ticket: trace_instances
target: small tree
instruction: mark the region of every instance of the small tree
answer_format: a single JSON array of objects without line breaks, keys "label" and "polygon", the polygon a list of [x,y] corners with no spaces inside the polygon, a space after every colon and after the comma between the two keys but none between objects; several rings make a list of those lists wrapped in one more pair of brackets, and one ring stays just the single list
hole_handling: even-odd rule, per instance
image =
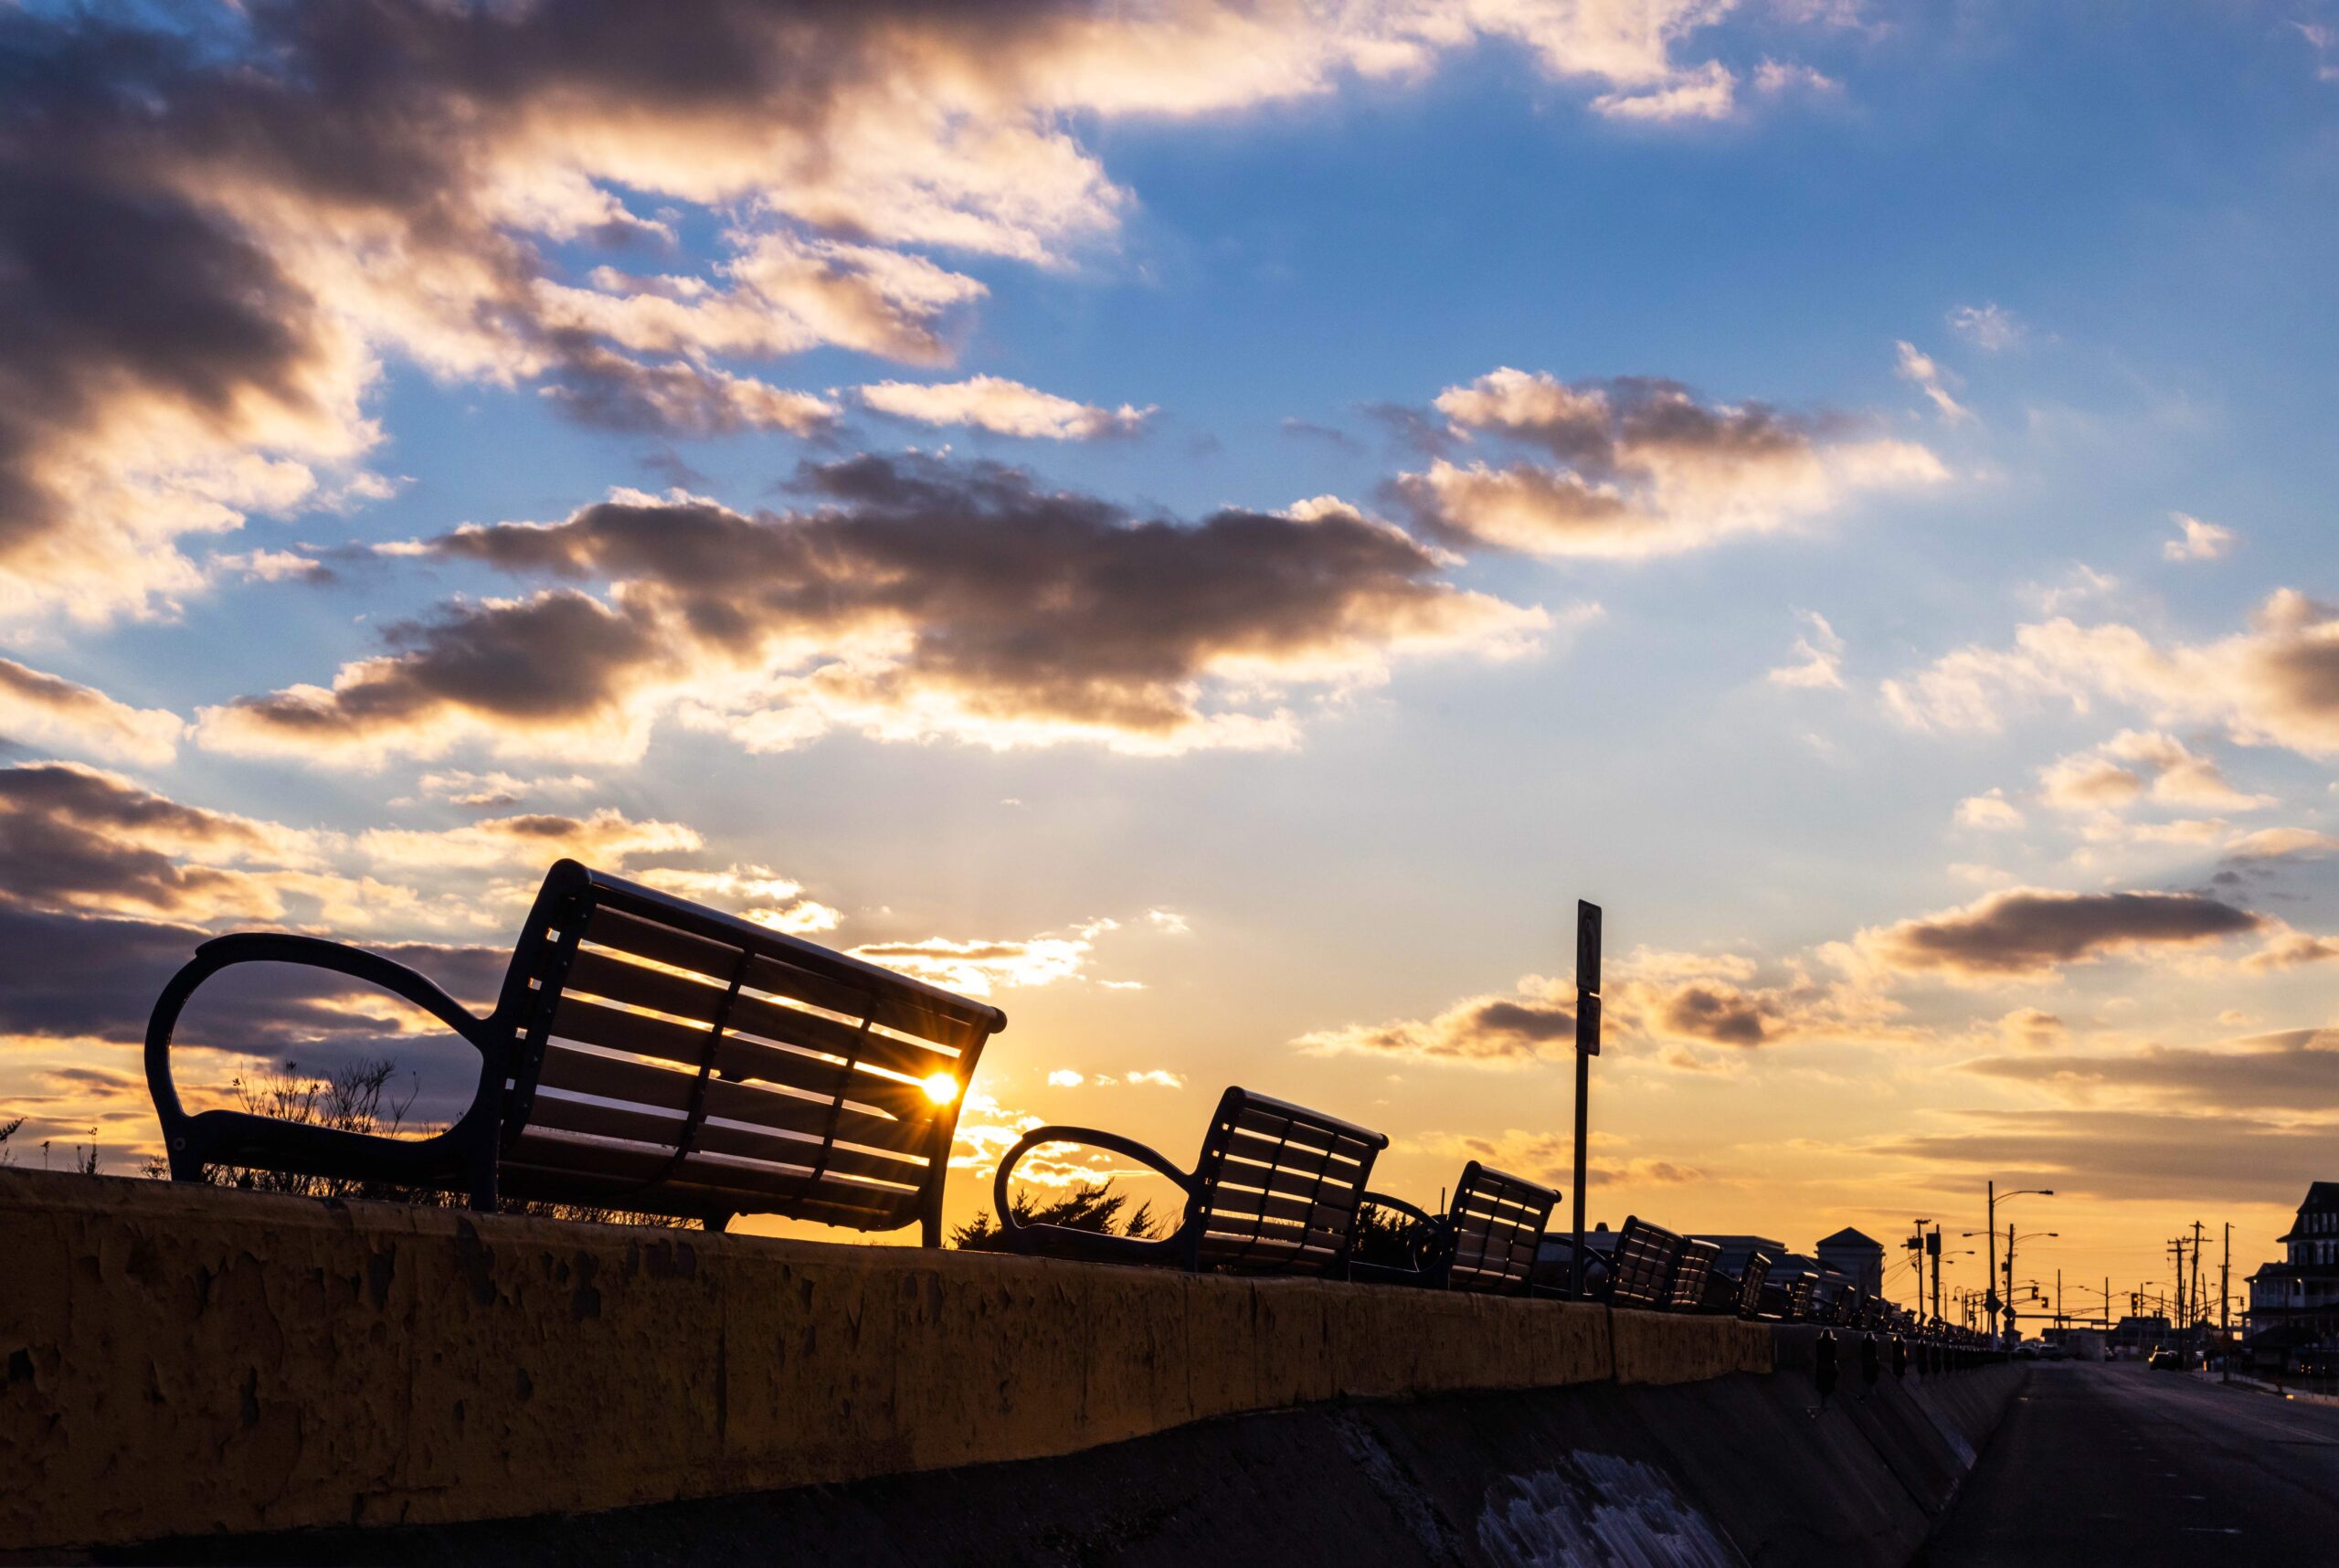
[{"label": "small tree", "polygon": [[[1046,1224],[1104,1234],[1120,1234],[1141,1239],[1156,1239],[1162,1227],[1151,1212],[1149,1202],[1140,1202],[1117,1232],[1114,1229],[1129,1195],[1114,1192],[1112,1181],[1099,1186],[1077,1188],[1042,1204],[1027,1191],[1012,1194],[1010,1202],[1013,1217],[1019,1224]],[[984,1208],[969,1223],[953,1229],[952,1246],[965,1250],[1005,1251],[1004,1234]]]},{"label": "small tree", "polygon": [[20,1116],[0,1127],[0,1167],[10,1166],[14,1160],[14,1150],[8,1147],[9,1140],[22,1128],[25,1118]]}]

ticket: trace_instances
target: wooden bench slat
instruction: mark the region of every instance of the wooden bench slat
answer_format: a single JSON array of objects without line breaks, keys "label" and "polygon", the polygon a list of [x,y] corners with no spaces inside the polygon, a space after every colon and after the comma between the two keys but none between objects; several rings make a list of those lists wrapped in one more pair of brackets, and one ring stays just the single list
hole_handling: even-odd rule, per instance
[{"label": "wooden bench slat", "polygon": [[739,948],[676,929],[602,903],[594,907],[581,933],[585,941],[694,972],[726,985],[738,962]]},{"label": "wooden bench slat", "polygon": [[706,1114],[784,1130],[826,1137],[833,1110],[838,1139],[904,1153],[922,1153],[930,1135],[926,1125],[893,1120],[828,1101],[807,1099],[744,1083],[711,1077],[706,1088]]},{"label": "wooden bench slat", "polygon": [[674,1147],[685,1124],[683,1116],[663,1116],[640,1109],[576,1100],[556,1093],[539,1096],[531,1116],[530,1128],[540,1126]]},{"label": "wooden bench slat", "polygon": [[[710,1152],[738,1155],[776,1162],[811,1165],[822,1147],[818,1141],[788,1139],[778,1133],[709,1121],[701,1126],[695,1145]],[[896,1159],[849,1147],[831,1146],[826,1161],[827,1169],[891,1182],[916,1183],[924,1180],[929,1168],[926,1160]]]},{"label": "wooden bench slat", "polygon": [[606,1099],[678,1112],[688,1111],[696,1076],[693,1073],[630,1061],[555,1044],[546,1051],[538,1081],[540,1086]]},{"label": "wooden bench slat", "polygon": [[556,1004],[548,1033],[557,1038],[660,1058],[696,1069],[713,1039],[707,1026],[691,1026],[620,1009],[564,992]]},{"label": "wooden bench slat", "polygon": [[921,997],[906,992],[872,992],[767,956],[759,955],[751,960],[745,983],[758,991],[792,998],[857,1018],[871,1013],[875,1023],[960,1052],[979,1042],[987,1025],[945,1012]]},{"label": "wooden bench slat", "polygon": [[669,1014],[704,1032],[723,1007],[727,990],[720,983],[645,967],[606,952],[583,948],[573,959],[564,986],[565,993],[582,992],[611,1001]]}]

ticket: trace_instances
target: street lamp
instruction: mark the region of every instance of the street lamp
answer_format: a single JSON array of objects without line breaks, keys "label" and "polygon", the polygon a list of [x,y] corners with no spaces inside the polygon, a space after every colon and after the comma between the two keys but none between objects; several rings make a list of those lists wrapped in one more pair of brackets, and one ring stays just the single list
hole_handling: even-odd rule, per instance
[{"label": "street lamp", "polygon": [[[1995,1319],[2002,1309],[2011,1314],[2010,1303],[2002,1307],[1998,1300],[1995,1284],[1996,1264],[1995,1254],[1995,1206],[1999,1200],[1994,1179],[1988,1182],[1988,1206],[1987,1224],[1990,1233],[1990,1253],[1989,1266],[1992,1283],[1989,1297],[1985,1304],[1987,1312]],[[2005,1195],[2007,1200],[2025,1195],[2052,1196],[2055,1192],[2050,1189],[2018,1190]]]}]

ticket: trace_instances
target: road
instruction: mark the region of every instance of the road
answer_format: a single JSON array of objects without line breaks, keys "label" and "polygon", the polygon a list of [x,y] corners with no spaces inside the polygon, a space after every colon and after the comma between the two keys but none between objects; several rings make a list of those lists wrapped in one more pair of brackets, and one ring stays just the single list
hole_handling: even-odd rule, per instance
[{"label": "road", "polygon": [[2323,1563],[2339,1561],[2339,1406],[2312,1404],[2133,1364],[2040,1363],[2006,1417],[1921,1562],[1929,1568],[2033,1568],[2041,1564],[2117,1564],[2123,1568],[2245,1563]]}]

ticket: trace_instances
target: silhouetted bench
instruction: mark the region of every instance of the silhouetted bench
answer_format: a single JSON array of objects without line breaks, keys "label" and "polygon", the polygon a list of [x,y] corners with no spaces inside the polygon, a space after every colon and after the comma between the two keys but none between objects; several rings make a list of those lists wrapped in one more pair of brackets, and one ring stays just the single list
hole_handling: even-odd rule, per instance
[{"label": "silhouetted bench", "polygon": [[1678,1311],[1697,1311],[1702,1307],[1707,1285],[1720,1249],[1717,1244],[1709,1241],[1684,1240],[1677,1252],[1673,1275],[1667,1296],[1667,1308]]},{"label": "silhouetted bench", "polygon": [[1762,1316],[1764,1288],[1772,1261],[1766,1254],[1757,1251],[1750,1255],[1736,1281],[1731,1305],[1739,1317],[1752,1319]]},{"label": "silhouetted bench", "polygon": [[1560,1198],[1557,1191],[1472,1160],[1466,1166],[1444,1215],[1434,1216],[1402,1200],[1374,1192],[1362,1194],[1366,1202],[1412,1216],[1429,1236],[1424,1261],[1418,1270],[1354,1262],[1349,1272],[1355,1279],[1492,1293],[1529,1292],[1537,1257],[1551,1211]]},{"label": "silhouetted bench", "polygon": [[1663,1309],[1668,1303],[1676,1263],[1684,1244],[1682,1236],[1630,1215],[1610,1252],[1610,1268],[1605,1295],[1613,1307]]},{"label": "silhouetted bench", "polygon": [[[535,900],[491,1014],[476,1018],[420,974],[376,954],[309,937],[240,933],[206,941],[165,988],[150,1018],[145,1063],[175,1179],[199,1180],[209,1163],[465,1192],[479,1210],[509,1196],[702,1219],[717,1229],[737,1213],[769,1213],[874,1232],[920,1223],[926,1245],[939,1245],[942,1193],[959,1103],[987,1038],[1006,1024],[1000,1011],[766,927],[563,860],[551,869]],[[427,1011],[480,1051],[480,1077],[468,1109],[445,1131],[416,1139],[375,1136],[220,1109],[187,1116],[171,1080],[169,1045],[184,1003],[216,971],[249,961],[314,966],[379,986]]]},{"label": "silhouetted bench", "polygon": [[[1356,1215],[1375,1159],[1387,1145],[1387,1136],[1318,1111],[1230,1086],[1217,1105],[1192,1171],[1181,1171],[1150,1147],[1104,1130],[1048,1125],[1025,1133],[1000,1161],[994,1181],[994,1202],[1001,1239],[1011,1250],[1139,1263],[1165,1263],[1194,1270],[1207,1266],[1252,1271],[1343,1275],[1349,1264]],[[1168,1179],[1187,1196],[1178,1229],[1164,1238],[1140,1238],[1017,1222],[1009,1197],[1014,1166],[1033,1148],[1060,1141],[1100,1149],[1138,1160]]]}]

